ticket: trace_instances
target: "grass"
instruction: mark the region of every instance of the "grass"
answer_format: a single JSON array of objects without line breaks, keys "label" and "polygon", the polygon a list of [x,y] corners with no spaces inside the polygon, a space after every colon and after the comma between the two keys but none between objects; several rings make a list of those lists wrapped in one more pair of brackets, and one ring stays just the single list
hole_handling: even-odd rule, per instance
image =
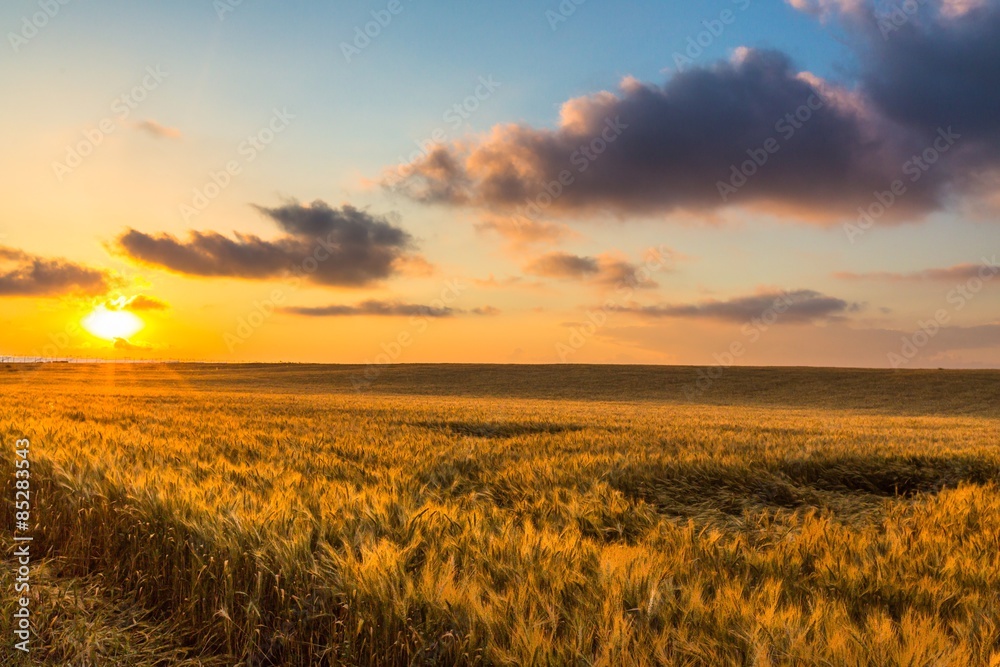
[{"label": "grass", "polygon": [[[691,401],[695,368],[402,366],[383,369],[365,394],[350,391],[357,368],[305,366],[84,366],[16,367],[1,373],[4,499],[13,499],[13,439],[31,437],[35,569],[32,574],[36,631],[34,665],[337,665],[1000,665],[1000,373],[732,368]],[[0,574],[0,663],[29,664],[11,650],[12,565]],[[0,525],[9,536],[13,512],[7,509]]]}]

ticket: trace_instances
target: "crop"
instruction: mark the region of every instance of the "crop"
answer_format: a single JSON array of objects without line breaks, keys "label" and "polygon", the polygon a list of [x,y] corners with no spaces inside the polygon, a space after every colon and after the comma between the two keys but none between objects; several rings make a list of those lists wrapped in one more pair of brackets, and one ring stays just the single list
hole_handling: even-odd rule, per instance
[{"label": "crop", "polygon": [[[114,365],[0,368],[3,499],[13,503],[13,439],[30,437],[33,458],[36,654],[46,664],[185,665],[1000,665],[1000,373],[730,369],[695,403],[682,398],[694,370],[596,367],[393,367],[365,394],[350,391],[351,367]],[[11,649],[12,566],[0,574],[0,663],[32,665]],[[5,535],[13,530],[10,507],[0,519]]]}]

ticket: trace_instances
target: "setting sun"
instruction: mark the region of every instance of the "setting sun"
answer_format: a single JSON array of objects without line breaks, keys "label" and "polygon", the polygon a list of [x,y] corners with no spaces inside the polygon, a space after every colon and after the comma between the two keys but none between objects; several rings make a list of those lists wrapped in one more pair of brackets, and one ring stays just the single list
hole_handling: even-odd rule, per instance
[{"label": "setting sun", "polygon": [[94,336],[111,341],[118,339],[127,339],[140,331],[144,326],[143,320],[131,312],[109,310],[103,305],[96,308],[82,320],[83,327]]}]

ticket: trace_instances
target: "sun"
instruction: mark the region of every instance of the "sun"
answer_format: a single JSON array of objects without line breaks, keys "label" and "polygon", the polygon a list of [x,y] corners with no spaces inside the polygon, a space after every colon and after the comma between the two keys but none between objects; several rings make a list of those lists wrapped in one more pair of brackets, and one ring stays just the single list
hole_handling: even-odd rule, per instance
[{"label": "sun", "polygon": [[88,332],[97,337],[112,341],[119,339],[127,339],[140,331],[145,325],[141,319],[131,312],[118,310],[109,310],[102,305],[97,307],[82,320],[82,325]]}]

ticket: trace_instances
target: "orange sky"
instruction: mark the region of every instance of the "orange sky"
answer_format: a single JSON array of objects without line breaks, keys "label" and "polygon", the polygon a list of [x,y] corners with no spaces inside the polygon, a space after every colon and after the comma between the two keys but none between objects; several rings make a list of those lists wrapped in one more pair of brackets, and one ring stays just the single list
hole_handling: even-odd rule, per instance
[{"label": "orange sky", "polygon": [[[608,8],[594,8],[563,28],[521,11],[489,17],[416,9],[400,16],[396,28],[349,58],[334,41],[276,35],[277,23],[305,31],[365,24],[363,11],[310,8],[313,18],[246,6],[228,17],[134,6],[110,20],[94,8],[67,6],[31,39],[14,38],[0,70],[21,101],[6,107],[0,177],[6,185],[0,233],[0,354],[11,356],[371,363],[400,362],[624,363],[966,367],[1000,366],[1000,273],[995,215],[1000,159],[994,155],[996,124],[980,111],[992,98],[975,85],[991,73],[966,67],[950,111],[895,82],[866,71],[830,32],[851,31],[860,40],[875,39],[856,3],[791,3],[755,10],[726,1],[701,13],[735,12],[732,26],[689,62],[673,57],[700,33],[699,9],[636,5],[639,24],[662,27],[665,52],[651,34],[635,43],[607,27],[626,20]],[[998,11],[991,3],[934,3],[896,38],[876,41],[875,69],[904,57],[903,46],[994,24]],[[18,35],[34,4],[17,1],[0,11],[0,22]],[[535,36],[523,53],[485,26],[522,26]],[[454,58],[459,39],[484,45],[463,64]],[[454,29],[421,51],[418,35],[444,29]],[[716,105],[719,90],[742,97],[729,108]],[[583,46],[588,36],[609,43],[603,55]],[[969,53],[995,48],[969,37]],[[788,26],[803,26],[799,37],[783,37]],[[924,103],[928,119],[906,116]]]}]

